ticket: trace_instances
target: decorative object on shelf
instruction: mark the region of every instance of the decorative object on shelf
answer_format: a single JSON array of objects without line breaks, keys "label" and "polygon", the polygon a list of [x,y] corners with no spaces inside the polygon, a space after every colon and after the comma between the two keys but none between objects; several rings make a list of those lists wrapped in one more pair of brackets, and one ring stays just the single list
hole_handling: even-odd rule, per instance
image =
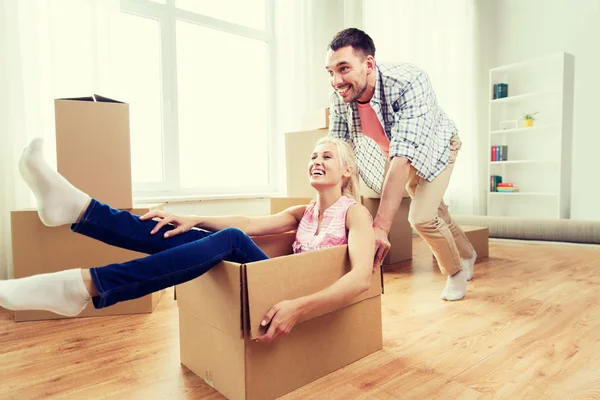
[{"label": "decorative object on shelf", "polygon": [[493,99],[497,99],[504,98],[508,97],[508,84],[504,83],[493,84]]},{"label": "decorative object on shelf", "polygon": [[533,126],[533,122],[535,119],[534,115],[539,113],[537,112],[533,113],[530,113],[532,114],[526,113],[524,115],[524,126],[527,127],[531,127]]},{"label": "decorative object on shelf", "polygon": [[515,129],[517,128],[517,121],[515,120],[503,120],[505,121],[500,121],[500,130],[504,130]]}]

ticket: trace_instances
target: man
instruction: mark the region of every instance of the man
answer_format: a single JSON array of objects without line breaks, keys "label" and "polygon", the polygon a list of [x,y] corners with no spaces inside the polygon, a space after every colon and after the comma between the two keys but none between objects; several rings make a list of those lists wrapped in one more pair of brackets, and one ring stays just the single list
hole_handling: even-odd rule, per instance
[{"label": "man", "polygon": [[406,63],[376,64],[374,42],[364,31],[350,28],[337,33],[327,48],[326,67],[334,91],[331,95],[329,135],[349,141],[355,150],[360,174],[366,185],[381,195],[380,206],[374,221],[376,237],[375,263],[381,263],[390,248],[388,237],[391,224],[406,190],[412,199],[409,215],[411,226],[429,245],[438,262],[441,272],[447,276],[447,282],[442,294],[444,300],[460,300],[465,296],[467,281],[472,278],[476,253],[459,226],[453,222],[443,201],[443,197],[448,185],[457,153],[461,146],[456,127],[437,103],[429,78],[423,70]]}]

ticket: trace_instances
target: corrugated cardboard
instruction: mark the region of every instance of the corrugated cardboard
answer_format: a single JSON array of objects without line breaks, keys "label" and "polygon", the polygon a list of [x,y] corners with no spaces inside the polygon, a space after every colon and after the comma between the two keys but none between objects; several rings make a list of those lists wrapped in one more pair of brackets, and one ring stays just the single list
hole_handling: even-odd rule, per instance
[{"label": "corrugated cardboard", "polygon": [[330,107],[308,111],[303,115],[302,122],[304,130],[329,129]]},{"label": "corrugated cardboard", "polygon": [[252,341],[266,331],[258,326],[264,315],[272,306],[280,301],[316,292],[332,284],[350,268],[346,245],[309,253],[290,255],[295,232],[252,238],[272,258],[260,262],[245,264],[222,262],[200,277],[177,286],[180,321],[180,350],[182,363],[229,399],[262,400],[277,398],[382,348],[381,295],[381,269],[375,271],[369,291],[358,297],[342,308],[323,315],[309,315],[297,322],[291,333],[267,345]]},{"label": "corrugated cardboard", "polygon": [[315,189],[310,185],[309,176],[309,168],[310,158],[317,141],[328,134],[328,130],[311,130],[313,131],[290,132],[286,133],[285,137],[286,155],[287,197],[314,198],[315,194]]},{"label": "corrugated cardboard", "polygon": [[473,246],[477,254],[477,259],[484,258],[489,256],[489,231],[488,227],[472,226],[461,226],[461,228]]},{"label": "corrugated cardboard", "polygon": [[[470,242],[474,248],[477,254],[477,259],[489,257],[489,231],[488,227],[474,226],[461,225],[460,227],[463,231]],[[432,257],[436,258],[435,257],[432,253]]]},{"label": "corrugated cardboard", "polygon": [[[387,255],[384,259],[383,264],[389,265],[412,259],[412,229],[408,220],[408,215],[411,202],[411,197],[404,197],[392,223],[388,237],[391,247]],[[367,208],[375,219],[380,202],[380,198],[368,198],[362,197],[362,204]]]},{"label": "corrugated cardboard", "polygon": [[[146,256],[146,254],[121,249],[70,231],[69,225],[57,227],[46,227],[40,220],[36,210],[11,211],[12,248],[13,254],[14,275],[16,279],[43,273],[55,272],[68,269],[98,267],[114,263],[118,263]],[[149,313],[155,309],[165,291],[164,290],[136,299],[119,303],[109,307],[96,310],[91,303],[76,317],[89,317],[130,314]],[[25,321],[70,318],[47,311],[29,310],[27,311],[14,311],[15,321]],[[152,209],[161,207],[136,208],[128,210],[133,214],[142,215]]]},{"label": "corrugated cardboard", "polygon": [[269,198],[270,204],[270,214],[276,214],[289,208],[294,206],[303,205],[307,205],[315,198],[313,197],[300,198],[294,197],[279,197],[275,198]]},{"label": "corrugated cardboard", "polygon": [[55,115],[57,166],[57,171],[76,187],[95,198],[118,209],[132,209],[132,184],[129,109],[128,104],[95,95],[87,98],[61,99],[55,100]]}]

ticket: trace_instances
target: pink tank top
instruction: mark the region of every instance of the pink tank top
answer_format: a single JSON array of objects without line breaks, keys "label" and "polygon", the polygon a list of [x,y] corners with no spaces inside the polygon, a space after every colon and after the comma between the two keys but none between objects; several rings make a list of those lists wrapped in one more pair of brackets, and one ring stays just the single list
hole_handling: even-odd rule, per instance
[{"label": "pink tank top", "polygon": [[348,208],[357,202],[351,198],[346,196],[342,196],[334,204],[325,210],[319,232],[316,234],[319,218],[319,211],[314,200],[307,206],[299,225],[296,234],[296,238],[293,244],[293,253],[299,253],[318,250],[326,248],[343,245],[348,243],[346,228],[346,216]]},{"label": "pink tank top", "polygon": [[381,150],[387,158],[389,155],[389,151],[390,143],[376,114],[370,103],[363,104],[356,102],[361,123],[361,128],[363,135],[371,138],[378,144]]}]

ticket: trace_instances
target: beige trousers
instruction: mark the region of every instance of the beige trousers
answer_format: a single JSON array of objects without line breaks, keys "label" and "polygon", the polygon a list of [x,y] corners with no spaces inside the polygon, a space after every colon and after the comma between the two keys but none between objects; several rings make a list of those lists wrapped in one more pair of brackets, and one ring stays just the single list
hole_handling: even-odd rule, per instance
[{"label": "beige trousers", "polygon": [[448,186],[453,169],[457,154],[462,144],[458,135],[451,138],[450,149],[450,160],[447,166],[434,180],[430,182],[418,176],[415,168],[411,166],[406,189],[412,199],[408,219],[413,228],[429,245],[438,263],[441,272],[446,275],[453,275],[462,269],[460,259],[468,259],[472,257],[474,249],[462,230],[452,219],[443,200],[443,196]]}]

